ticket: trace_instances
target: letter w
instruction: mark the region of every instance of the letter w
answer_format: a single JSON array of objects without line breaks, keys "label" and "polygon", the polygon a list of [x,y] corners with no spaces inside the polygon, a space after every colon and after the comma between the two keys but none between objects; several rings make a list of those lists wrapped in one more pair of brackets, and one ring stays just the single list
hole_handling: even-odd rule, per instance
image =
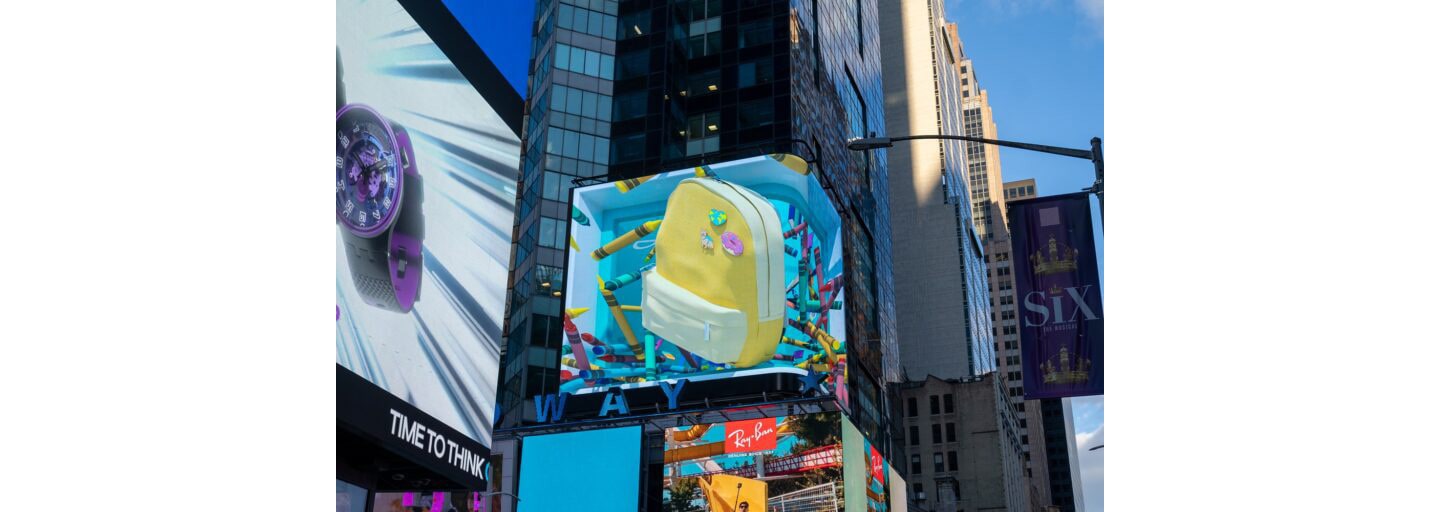
[{"label": "letter w", "polygon": [[563,416],[566,400],[570,393],[560,393],[557,400],[557,395],[549,394],[534,397],[537,421],[544,423],[552,421],[559,421]]}]

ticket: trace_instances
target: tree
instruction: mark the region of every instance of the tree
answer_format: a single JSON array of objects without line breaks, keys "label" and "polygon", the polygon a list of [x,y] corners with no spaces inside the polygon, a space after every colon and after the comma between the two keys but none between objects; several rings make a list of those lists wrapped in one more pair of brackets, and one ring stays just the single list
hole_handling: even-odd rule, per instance
[{"label": "tree", "polygon": [[694,501],[701,498],[701,489],[696,477],[676,477],[671,479],[668,498],[663,502],[662,511],[667,512],[701,512],[703,508],[694,504]]}]

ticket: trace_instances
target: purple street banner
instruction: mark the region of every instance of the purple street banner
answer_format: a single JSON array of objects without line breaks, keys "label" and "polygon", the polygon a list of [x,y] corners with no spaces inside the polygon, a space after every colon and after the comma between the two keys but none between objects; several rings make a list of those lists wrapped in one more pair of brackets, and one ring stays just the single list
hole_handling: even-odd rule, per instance
[{"label": "purple street banner", "polygon": [[1019,318],[1025,399],[1072,397],[1103,394],[1103,315],[1099,276],[1088,194],[1078,193],[1011,202],[1009,208],[1016,292],[1021,308]]}]

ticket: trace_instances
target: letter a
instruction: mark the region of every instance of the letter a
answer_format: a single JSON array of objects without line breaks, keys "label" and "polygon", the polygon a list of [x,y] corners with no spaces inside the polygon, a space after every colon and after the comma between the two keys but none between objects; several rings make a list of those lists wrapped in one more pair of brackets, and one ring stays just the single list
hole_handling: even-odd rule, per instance
[{"label": "letter a", "polygon": [[606,398],[600,410],[599,416],[603,417],[607,416],[614,410],[618,409],[621,415],[629,415],[628,404],[625,399],[623,392],[618,389],[612,389],[611,392],[607,392]]}]

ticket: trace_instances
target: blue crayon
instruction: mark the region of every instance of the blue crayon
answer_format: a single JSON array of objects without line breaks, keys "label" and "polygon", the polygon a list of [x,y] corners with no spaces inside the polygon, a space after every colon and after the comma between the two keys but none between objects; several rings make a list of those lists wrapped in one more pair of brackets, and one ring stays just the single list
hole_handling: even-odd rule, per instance
[{"label": "blue crayon", "polygon": [[639,280],[644,272],[654,268],[655,264],[649,264],[637,270],[614,278],[605,282],[605,288],[610,291],[613,291]]},{"label": "blue crayon", "polygon": [[573,393],[585,385],[584,379],[580,378],[577,378],[560,384],[559,389],[560,392],[564,392]]}]

